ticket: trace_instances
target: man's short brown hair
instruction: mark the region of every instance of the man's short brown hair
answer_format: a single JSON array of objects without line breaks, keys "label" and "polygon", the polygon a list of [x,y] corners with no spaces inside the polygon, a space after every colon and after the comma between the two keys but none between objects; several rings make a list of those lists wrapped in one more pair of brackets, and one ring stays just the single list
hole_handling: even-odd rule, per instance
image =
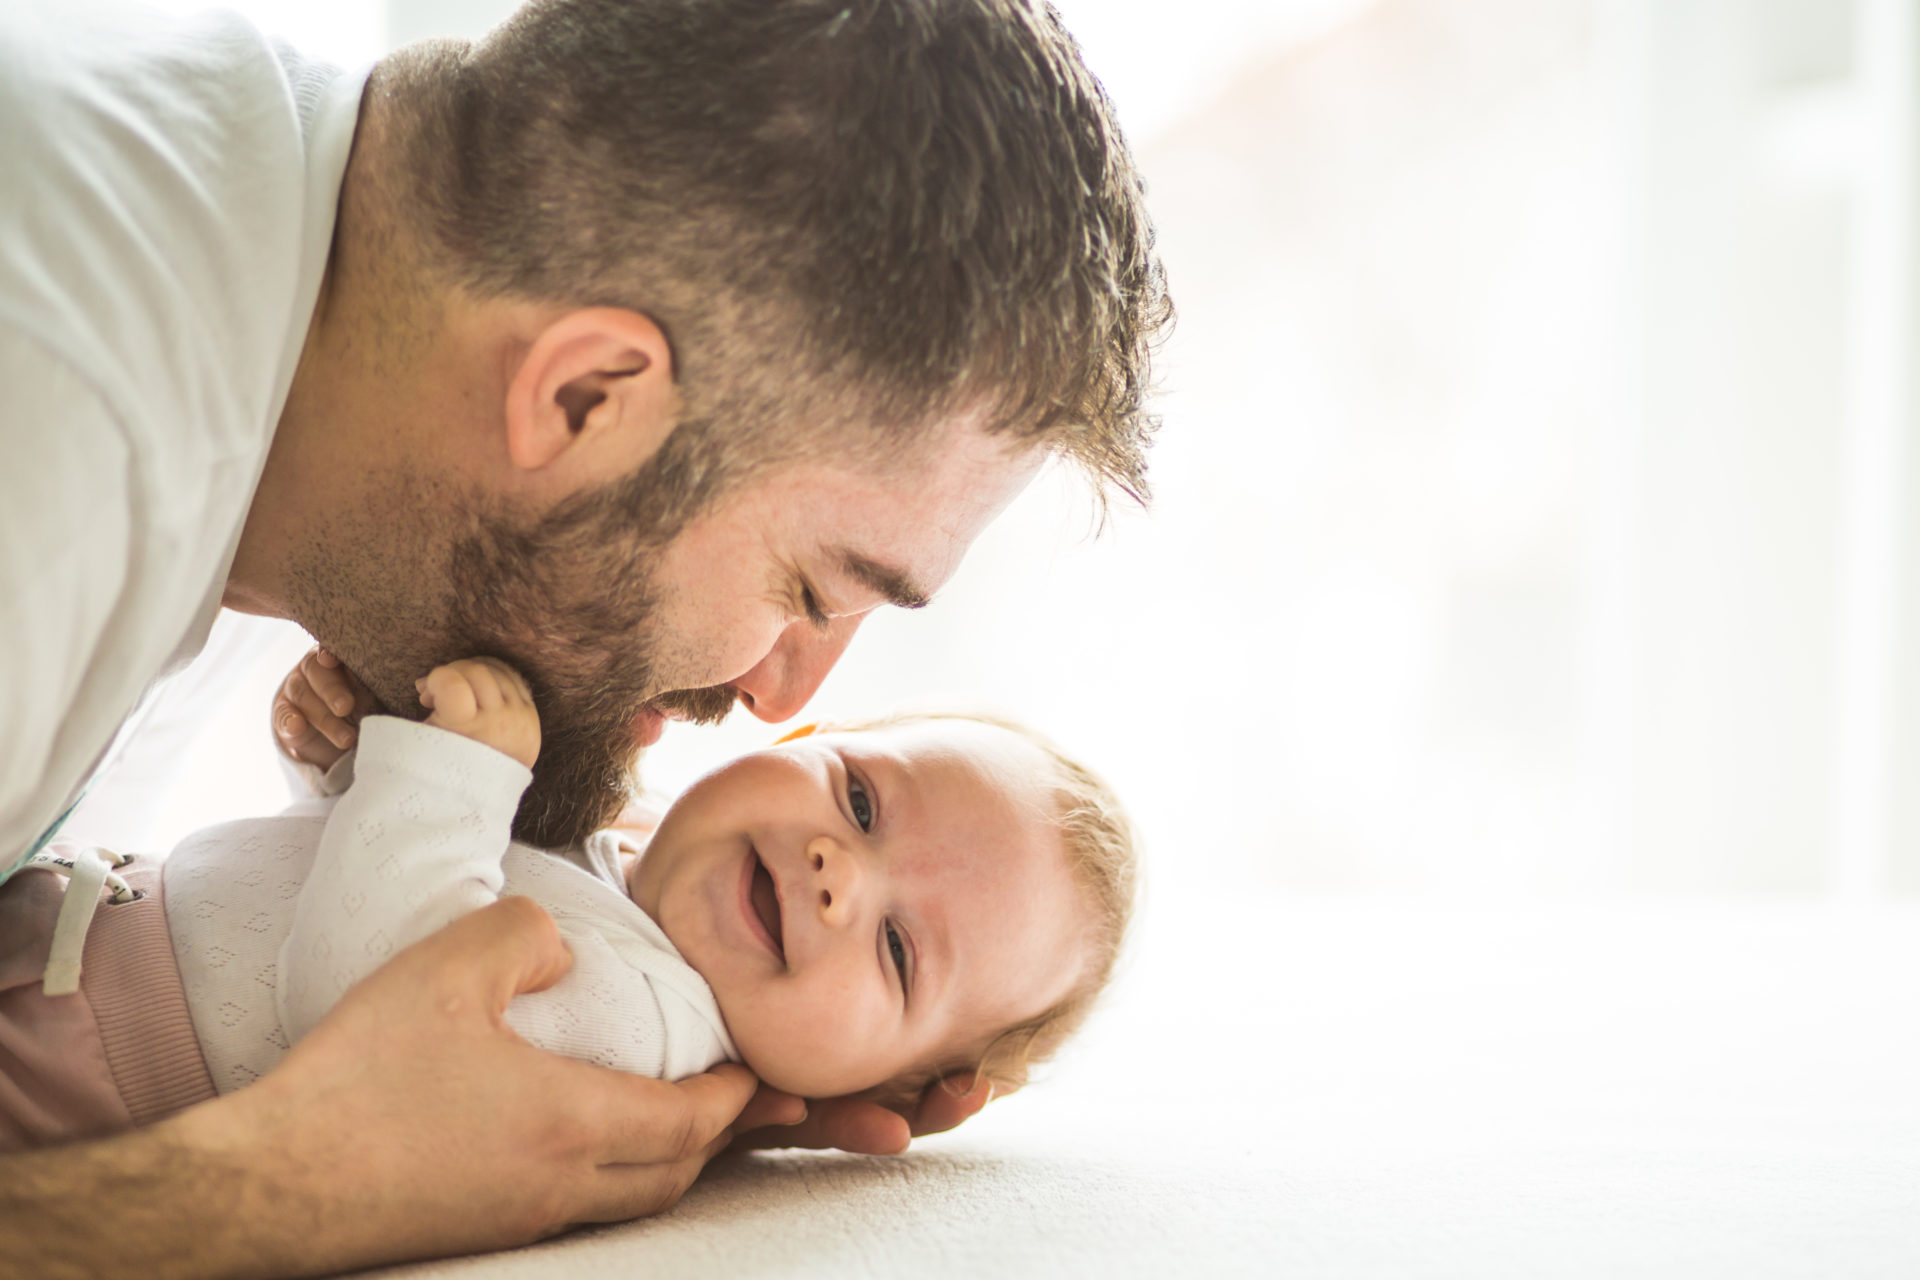
[{"label": "man's short brown hair", "polygon": [[480,42],[404,51],[375,76],[413,115],[410,172],[430,251],[461,287],[481,294],[629,308],[652,316],[673,343],[687,439],[676,427],[663,463],[692,484],[727,471],[745,438],[753,454],[793,455],[827,427],[861,425],[880,448],[903,448],[925,426],[964,412],[1075,461],[1099,481],[1145,500],[1145,449],[1156,422],[1143,408],[1151,348],[1171,314],[1138,179],[1106,97],[1051,7],[1037,0],[533,0]]}]

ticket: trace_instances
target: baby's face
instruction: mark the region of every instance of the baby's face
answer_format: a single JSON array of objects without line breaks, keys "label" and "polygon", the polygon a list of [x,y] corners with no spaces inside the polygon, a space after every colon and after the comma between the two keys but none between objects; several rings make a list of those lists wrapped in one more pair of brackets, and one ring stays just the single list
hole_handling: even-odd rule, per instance
[{"label": "baby's face", "polygon": [[963,721],[933,721],[804,738],[735,760],[696,783],[671,808],[629,875],[629,891],[710,985],[744,1061],[767,1083],[808,1098],[849,1094],[979,1047],[986,1034],[1041,1012],[1068,992],[1080,968],[1083,908],[1051,820],[1051,765],[1037,748],[1005,730]]}]

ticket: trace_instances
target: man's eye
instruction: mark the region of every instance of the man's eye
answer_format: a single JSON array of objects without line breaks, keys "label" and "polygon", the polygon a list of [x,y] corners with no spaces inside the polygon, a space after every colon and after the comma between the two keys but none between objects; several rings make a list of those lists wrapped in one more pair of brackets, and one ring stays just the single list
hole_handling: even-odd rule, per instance
[{"label": "man's eye", "polygon": [[802,583],[800,592],[802,609],[808,621],[815,627],[822,630],[829,628],[832,620],[820,605],[818,598],[810,585]]},{"label": "man's eye", "polygon": [[862,831],[870,831],[872,826],[873,808],[871,801],[865,790],[859,782],[849,779],[849,806],[856,822]]},{"label": "man's eye", "polygon": [[895,967],[900,976],[903,992],[906,985],[906,949],[899,934],[891,922],[886,922],[885,927],[885,935],[889,952]]}]

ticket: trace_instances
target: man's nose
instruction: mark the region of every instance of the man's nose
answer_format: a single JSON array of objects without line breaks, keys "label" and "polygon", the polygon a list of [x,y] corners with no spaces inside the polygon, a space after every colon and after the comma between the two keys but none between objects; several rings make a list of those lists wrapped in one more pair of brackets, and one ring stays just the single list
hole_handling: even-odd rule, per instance
[{"label": "man's nose", "polygon": [[864,874],[855,853],[829,836],[822,835],[814,838],[806,847],[807,862],[811,875],[809,887],[813,895],[813,907],[818,910],[822,923],[831,928],[838,928],[854,922]]},{"label": "man's nose", "polygon": [[769,723],[784,721],[799,712],[822,683],[848,645],[865,614],[834,618],[824,630],[805,620],[797,621],[781,633],[766,656],[751,670],[731,682],[741,702],[755,716]]}]

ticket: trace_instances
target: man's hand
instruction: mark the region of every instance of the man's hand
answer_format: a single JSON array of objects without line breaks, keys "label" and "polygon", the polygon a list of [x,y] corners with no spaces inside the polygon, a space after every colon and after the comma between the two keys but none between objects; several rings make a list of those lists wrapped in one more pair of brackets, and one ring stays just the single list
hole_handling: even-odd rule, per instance
[{"label": "man's hand", "polygon": [[994,1096],[990,1084],[976,1085],[969,1074],[927,1086],[911,1119],[872,1102],[850,1097],[818,1100],[809,1103],[804,1121],[763,1128],[755,1123],[760,1107],[775,1108],[798,1100],[764,1085],[736,1128],[735,1151],[784,1147],[833,1148],[865,1154],[897,1154],[907,1149],[910,1139],[953,1129],[979,1111]]},{"label": "man's hand", "polygon": [[309,651],[286,677],[273,702],[271,721],[277,746],[294,762],[328,769],[355,744],[359,720],[380,708],[377,700],[368,688],[332,653],[318,646]]},{"label": "man's hand", "polygon": [[531,769],[538,755],[541,738],[539,720],[529,688],[517,671],[498,659],[474,657],[439,666],[416,683],[422,705],[431,710],[427,723],[493,747]]},{"label": "man's hand", "polygon": [[513,995],[551,986],[572,962],[550,918],[527,898],[506,898],[406,950],[356,988],[261,1082],[119,1138],[0,1160],[0,1277],[129,1274],[152,1276],[302,1275],[528,1243],[576,1223],[627,1219],[673,1206],[710,1157],[727,1144],[736,1117],[757,1127],[799,1117],[796,1100],[754,1099],[752,1074],[732,1063],[676,1084],[622,1073],[541,1052],[514,1035],[501,1018]]}]

